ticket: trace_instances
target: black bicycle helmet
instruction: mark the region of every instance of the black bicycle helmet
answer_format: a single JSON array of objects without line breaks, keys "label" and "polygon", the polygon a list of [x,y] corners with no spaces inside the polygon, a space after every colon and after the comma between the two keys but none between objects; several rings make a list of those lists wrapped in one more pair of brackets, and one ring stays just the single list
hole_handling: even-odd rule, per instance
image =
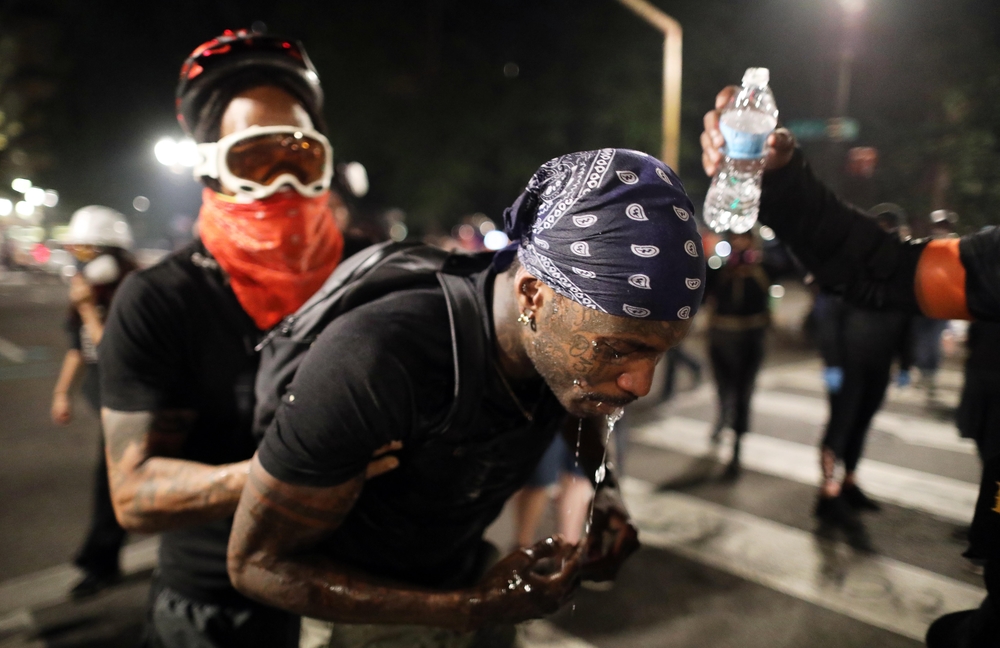
[{"label": "black bicycle helmet", "polygon": [[286,38],[242,29],[237,31],[227,30],[221,35],[197,47],[183,63],[176,93],[176,110],[178,120],[185,132],[197,141],[213,141],[218,138],[218,123],[224,110],[235,95],[252,87],[262,85],[276,85],[289,92],[299,100],[310,115],[317,130],[325,132],[325,123],[322,116],[323,94],[318,74],[300,42]]}]

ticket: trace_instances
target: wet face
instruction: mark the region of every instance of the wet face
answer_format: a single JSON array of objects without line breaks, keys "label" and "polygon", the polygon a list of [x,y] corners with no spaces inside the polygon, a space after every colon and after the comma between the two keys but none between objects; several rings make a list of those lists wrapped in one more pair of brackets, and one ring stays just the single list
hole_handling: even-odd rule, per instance
[{"label": "wet face", "polygon": [[[611,315],[587,308],[555,293],[550,288],[521,270],[530,279],[527,286],[523,281],[514,281],[522,292],[518,297],[523,304],[521,311],[529,310],[534,314],[535,328],[525,327],[525,349],[536,371],[541,375],[560,402],[572,415],[584,417],[609,414],[649,392],[655,367],[666,351],[680,341],[689,329],[690,321],[674,322],[645,321]],[[525,287],[531,295],[524,294]]]}]

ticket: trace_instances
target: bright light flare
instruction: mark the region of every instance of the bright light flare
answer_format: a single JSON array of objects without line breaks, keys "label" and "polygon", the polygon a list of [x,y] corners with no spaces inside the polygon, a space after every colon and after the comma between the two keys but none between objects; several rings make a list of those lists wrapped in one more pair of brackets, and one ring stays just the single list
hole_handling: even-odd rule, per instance
[{"label": "bright light flare", "polygon": [[32,183],[30,180],[23,178],[15,178],[11,183],[11,188],[15,191],[21,193],[25,192],[32,187]]},{"label": "bright light flare", "polygon": [[840,0],[840,4],[845,13],[852,15],[857,15],[864,11],[866,7],[866,0]]},{"label": "bright light flare", "polygon": [[0,216],[8,216],[12,213],[14,206],[12,201],[8,199],[0,199]]},{"label": "bright light flare", "polygon": [[502,231],[494,229],[486,233],[484,237],[483,243],[486,248],[494,251],[502,249],[509,244],[509,240],[506,234]]},{"label": "bright light flare", "polygon": [[25,201],[18,201],[15,206],[15,210],[18,215],[23,218],[27,218],[33,215],[35,211],[35,206]]},{"label": "bright light flare", "polygon": [[39,187],[34,186],[24,191],[24,201],[35,207],[42,206],[45,200],[45,190]]},{"label": "bright light flare", "polygon": [[46,207],[54,207],[58,205],[59,199],[59,195],[57,191],[53,190],[46,190],[44,193],[44,199],[42,204]]},{"label": "bright light flare", "polygon": [[185,138],[178,141],[170,137],[163,137],[154,145],[154,155],[159,163],[169,167],[194,167],[199,161],[200,155],[197,148],[197,144],[190,138]]},{"label": "bright light flare", "polygon": [[732,248],[729,242],[725,241],[721,241],[716,244],[714,252],[718,257],[725,258],[729,256],[732,252]]}]

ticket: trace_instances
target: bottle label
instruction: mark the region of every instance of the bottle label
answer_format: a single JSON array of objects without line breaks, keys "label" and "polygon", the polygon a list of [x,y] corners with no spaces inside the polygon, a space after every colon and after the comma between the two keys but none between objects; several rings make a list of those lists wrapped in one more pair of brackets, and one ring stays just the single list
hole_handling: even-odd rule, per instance
[{"label": "bottle label", "polygon": [[737,130],[722,122],[719,127],[726,141],[725,154],[732,159],[758,159],[764,156],[766,141],[771,132],[754,133]]}]

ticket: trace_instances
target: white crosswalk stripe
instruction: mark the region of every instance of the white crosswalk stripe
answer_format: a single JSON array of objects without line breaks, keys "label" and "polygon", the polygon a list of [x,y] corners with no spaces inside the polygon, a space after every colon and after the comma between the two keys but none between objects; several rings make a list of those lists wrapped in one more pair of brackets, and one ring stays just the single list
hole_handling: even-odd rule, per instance
[{"label": "white crosswalk stripe", "polygon": [[[978,493],[978,485],[872,460],[863,460],[858,469],[859,481],[865,485],[866,492],[878,499],[905,507],[939,516],[949,520],[966,523],[971,519]],[[741,459],[745,468],[809,485],[819,485],[821,477],[816,447],[748,432],[743,441]],[[729,461],[731,450],[727,444],[718,450],[711,445],[709,438],[711,424],[684,417],[673,417],[665,421],[633,430],[632,441],[693,456],[711,455],[717,451],[720,461]]]},{"label": "white crosswalk stripe", "polygon": [[812,534],[680,493],[656,493],[649,483],[625,479],[622,484],[629,508],[640,529],[642,542],[646,545],[668,549],[686,557],[869,624],[915,639],[922,639],[930,622],[944,613],[977,607],[986,594],[982,589],[884,557],[856,553],[842,545],[818,539]]},{"label": "white crosswalk stripe", "polygon": [[[886,433],[910,445],[939,449],[970,455],[977,454],[973,440],[959,437],[954,425],[892,412],[881,411],[873,419],[871,429]],[[828,417],[828,402],[823,399],[772,391],[763,391],[755,394],[752,403],[752,409],[754,413],[796,420],[818,426],[826,425]]]}]

